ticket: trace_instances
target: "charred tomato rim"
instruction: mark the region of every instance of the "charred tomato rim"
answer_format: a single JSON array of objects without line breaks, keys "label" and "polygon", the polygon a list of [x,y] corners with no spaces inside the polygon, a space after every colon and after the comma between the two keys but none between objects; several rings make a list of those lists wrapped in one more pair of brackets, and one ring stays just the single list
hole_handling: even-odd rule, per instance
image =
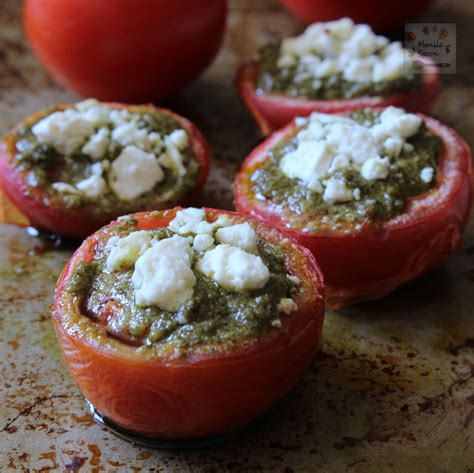
[{"label": "charred tomato rim", "polygon": [[[423,120],[429,131],[442,139],[443,149],[436,178],[436,186],[427,193],[407,199],[407,206],[404,212],[382,223],[365,223],[360,230],[348,233],[332,231],[306,232],[299,228],[287,228],[284,215],[277,207],[264,201],[256,200],[251,187],[250,177],[255,169],[266,161],[268,151],[281,141],[293,137],[297,128],[293,122],[275,132],[249,154],[237,175],[234,185],[234,200],[237,210],[244,214],[273,225],[311,250],[316,257],[325,276],[327,299],[327,305],[332,308],[339,308],[353,303],[382,297],[399,285],[432,269],[458,248],[461,242],[461,233],[466,223],[471,203],[471,180],[472,168],[470,152],[468,147],[455,131],[433,118],[418,114]],[[441,233],[437,235],[433,234],[431,240],[424,242],[428,245],[421,252],[417,261],[412,264],[411,272],[406,275],[395,273],[381,281],[360,281],[360,285],[355,282],[339,282],[333,277],[328,262],[331,250],[344,249],[342,245],[364,245],[369,248],[375,242],[382,247],[386,241],[389,246],[390,239],[395,238],[402,245],[404,235],[416,233],[419,228],[429,228],[431,221]],[[377,112],[384,108],[375,108]],[[388,245],[384,250],[389,251]],[[441,223],[445,224],[444,230]]]},{"label": "charred tomato rim", "polygon": [[[49,114],[49,111],[45,110],[32,114],[8,132],[0,145],[0,183],[9,198],[28,219],[33,225],[61,235],[76,237],[85,237],[118,216],[114,213],[105,213],[100,217],[92,219],[84,214],[84,209],[69,209],[61,205],[49,206],[44,205],[42,201],[44,194],[43,189],[39,188],[32,192],[28,189],[24,174],[17,171],[13,165],[13,161],[16,154],[17,131],[23,126],[30,126]],[[172,118],[187,131],[193,156],[199,166],[195,181],[195,187],[183,198],[181,204],[186,205],[192,203],[200,194],[209,174],[211,162],[211,157],[209,147],[203,136],[194,123],[170,110],[158,107],[152,104],[140,105],[134,105],[112,102],[100,102],[105,105],[115,109],[143,108],[143,110],[151,110]],[[60,110],[65,110],[74,106],[74,104],[60,104],[56,106]]]},{"label": "charred tomato rim", "polygon": [[[235,83],[238,92],[244,104],[254,119],[261,133],[265,136],[282,127],[298,116],[308,116],[311,112],[330,113],[339,113],[356,111],[362,108],[372,108],[385,107],[390,105],[402,107],[409,111],[428,113],[438,94],[440,86],[439,72],[423,76],[423,86],[419,89],[393,94],[387,97],[377,96],[364,96],[351,99],[321,100],[310,100],[302,98],[295,98],[276,93],[266,94],[258,94],[256,88],[256,80],[260,71],[259,62],[253,61],[240,66],[236,74]],[[427,58],[423,61],[433,63],[432,59]],[[434,63],[430,68],[435,68]]]},{"label": "charred tomato rim", "polygon": [[[58,281],[52,313],[56,333],[71,374],[86,398],[100,415],[121,429],[152,439],[193,439],[210,437],[238,429],[246,425],[286,396],[300,379],[320,341],[324,314],[324,290],[322,276],[312,254],[277,230],[269,228],[261,223],[254,222],[257,234],[267,240],[282,244],[290,250],[287,262],[288,271],[299,276],[304,292],[294,297],[300,308],[288,316],[282,317],[283,327],[265,334],[262,339],[244,348],[204,356],[198,355],[176,361],[151,357],[117,340],[108,338],[102,327],[81,314],[77,302],[65,290],[65,283],[77,263],[91,258],[95,251],[95,246],[108,229],[118,224],[117,220],[88,238],[72,257]],[[145,230],[167,225],[179,208],[171,210],[133,214],[138,220],[138,229]],[[210,217],[225,214],[243,219],[236,213],[206,209]]]}]

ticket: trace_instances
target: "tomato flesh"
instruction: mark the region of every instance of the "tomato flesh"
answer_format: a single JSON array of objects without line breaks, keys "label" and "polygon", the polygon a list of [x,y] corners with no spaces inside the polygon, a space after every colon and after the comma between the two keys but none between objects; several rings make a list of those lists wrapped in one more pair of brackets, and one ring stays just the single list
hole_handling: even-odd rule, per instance
[{"label": "tomato flesh", "polygon": [[[291,273],[298,276],[305,291],[295,297],[300,309],[283,319],[283,328],[276,332],[267,333],[262,339],[249,347],[211,355],[200,355],[176,361],[153,358],[103,334],[98,323],[88,319],[85,330],[73,321],[81,319],[78,303],[64,288],[69,275],[80,261],[89,260],[93,257],[96,243],[106,235],[100,231],[88,238],[76,252],[66,267],[57,284],[53,316],[57,335],[72,376],[83,393],[99,412],[123,428],[151,437],[186,439],[219,434],[243,426],[283,397],[294,387],[307,367],[320,340],[324,313],[324,297],[321,273],[311,253],[277,231],[258,223],[256,229],[261,237],[286,246],[288,250],[287,266]],[[150,229],[166,226],[178,209],[168,211],[136,214],[139,229]],[[226,212],[207,209],[208,215],[217,216]]]},{"label": "tomato flesh", "polygon": [[383,297],[400,285],[415,278],[437,266],[459,247],[471,204],[471,157],[468,147],[456,132],[432,118],[420,115],[431,132],[443,139],[444,148],[439,167],[436,187],[426,194],[410,199],[404,213],[380,224],[367,224],[358,232],[342,233],[334,231],[309,233],[299,229],[287,227],[285,217],[277,208],[266,201],[257,201],[253,193],[250,177],[256,164],[264,161],[269,150],[282,140],[290,136],[296,126],[292,123],[276,132],[252,152],[245,161],[237,177],[234,189],[235,205],[240,212],[275,226],[310,250],[316,257],[324,275],[326,285],[327,305],[332,308],[339,308],[354,303]]}]

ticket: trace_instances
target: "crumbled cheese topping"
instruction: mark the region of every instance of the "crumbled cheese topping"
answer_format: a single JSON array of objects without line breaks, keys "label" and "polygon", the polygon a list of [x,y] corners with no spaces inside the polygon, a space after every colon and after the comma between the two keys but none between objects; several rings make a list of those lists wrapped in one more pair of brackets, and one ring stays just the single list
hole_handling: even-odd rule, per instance
[{"label": "crumbled cheese topping", "polygon": [[257,245],[258,238],[252,227],[247,223],[242,223],[223,228],[218,229],[215,235],[218,242],[239,247],[250,253],[255,253],[257,250]]},{"label": "crumbled cheese topping", "polygon": [[123,200],[132,200],[152,190],[160,182],[164,179],[164,173],[159,164],[154,154],[145,152],[133,145],[126,146],[118,157],[111,163],[111,178],[109,182],[110,186],[117,196]]},{"label": "crumbled cheese topping", "polygon": [[310,77],[318,79],[341,74],[347,81],[359,83],[390,81],[398,78],[405,74],[405,62],[411,60],[399,41],[390,43],[386,37],[376,35],[368,25],[362,24],[354,24],[350,18],[343,18],[336,21],[315,23],[307,27],[302,35],[295,37],[284,39],[281,45],[279,58],[277,64],[279,68],[297,67],[296,81],[303,81]]},{"label": "crumbled cheese topping", "polygon": [[138,306],[155,306],[167,311],[174,312],[178,310],[180,306],[192,298],[196,279],[191,266],[193,253],[188,239],[175,235],[173,237],[164,239],[157,242],[141,256],[136,261],[132,279],[135,290],[135,301]]},{"label": "crumbled cheese topping", "polygon": [[420,173],[420,178],[423,182],[428,183],[429,183],[433,180],[434,176],[434,169],[431,167],[426,167],[422,169]]},{"label": "crumbled cheese topping", "polygon": [[[44,143],[52,147],[59,153],[67,157],[79,152],[99,162],[106,161],[107,152],[121,147],[122,151],[112,163],[111,173],[106,173],[99,179],[90,177],[73,186],[77,191],[90,198],[95,199],[112,189],[119,199],[127,201],[132,200],[149,191],[165,177],[162,167],[181,177],[186,174],[186,158],[184,153],[190,146],[188,133],[183,129],[176,129],[164,137],[156,132],[150,132],[140,125],[140,114],[121,109],[116,109],[92,99],[77,103],[75,107],[60,111],[54,112],[40,120],[32,127],[32,132],[40,143]],[[72,193],[71,189],[64,186],[52,186],[57,192]]]},{"label": "crumbled cheese topping", "polygon": [[193,245],[193,249],[194,249],[199,252],[203,252],[207,250],[212,248],[214,244],[214,239],[211,235],[207,234],[199,234],[194,238]]},{"label": "crumbled cheese topping", "polygon": [[[314,113],[308,118],[299,120],[301,128],[294,139],[295,149],[284,154],[279,164],[281,170],[287,177],[298,180],[312,191],[323,194],[324,201],[337,203],[360,199],[360,189],[352,189],[342,176],[333,176],[339,171],[350,168],[357,170],[366,181],[387,178],[392,169],[396,170],[397,159],[401,151],[413,146],[405,140],[417,134],[422,124],[421,118],[414,114],[406,113],[402,108],[388,107],[380,115],[376,124],[362,124],[346,116],[342,116]],[[425,178],[429,177],[426,171]]]},{"label": "crumbled cheese topping", "polygon": [[[154,241],[151,231],[136,231],[123,238],[116,236],[109,239],[106,249],[109,253],[106,262],[106,269],[111,272],[135,269],[132,276],[136,305],[141,306],[155,306],[168,311],[177,311],[180,306],[192,298],[196,279],[193,269],[193,261],[196,271],[212,279],[220,286],[230,291],[241,292],[263,288],[270,278],[270,271],[259,254],[257,245],[258,239],[256,232],[248,223],[235,223],[228,215],[222,215],[212,223],[206,221],[206,212],[202,209],[188,208],[179,211],[167,227],[174,233],[172,237]],[[276,310],[288,314],[297,309],[296,303],[290,298],[282,298]],[[301,282],[296,276],[286,275],[295,286]]]},{"label": "crumbled cheese topping", "polygon": [[249,253],[237,247],[224,244],[220,244],[214,249],[206,252],[196,265],[197,269],[204,275],[213,279],[221,286],[232,291],[242,291],[262,288],[267,282],[270,276],[269,270],[260,257]]},{"label": "crumbled cheese topping", "polygon": [[109,239],[109,245],[111,250],[107,258],[106,264],[107,270],[111,272],[129,269],[134,265],[136,261],[151,245],[151,234],[146,231],[136,231],[123,238],[118,238],[111,241]]},{"label": "crumbled cheese topping", "polygon": [[90,177],[85,179],[81,181],[76,184],[76,188],[84,193],[87,197],[95,198],[99,197],[105,193],[107,189],[107,184],[105,180],[101,176],[97,175],[91,175]]},{"label": "crumbled cheese topping", "polygon": [[214,228],[212,224],[205,220],[206,215],[204,209],[190,208],[185,209],[177,212],[175,218],[169,223],[169,228],[179,234],[209,234],[213,233]]},{"label": "crumbled cheese topping", "polygon": [[55,112],[38,121],[32,128],[32,133],[35,135],[39,142],[47,144],[51,146],[58,152],[66,156],[73,154],[86,140],[94,131],[94,127],[87,121],[83,119],[78,111],[73,109],[66,109],[68,110]]},{"label": "crumbled cheese topping", "polygon": [[277,309],[278,311],[288,315],[289,314],[294,311],[298,310],[298,307],[294,300],[290,298],[282,298],[279,303],[278,302]]}]

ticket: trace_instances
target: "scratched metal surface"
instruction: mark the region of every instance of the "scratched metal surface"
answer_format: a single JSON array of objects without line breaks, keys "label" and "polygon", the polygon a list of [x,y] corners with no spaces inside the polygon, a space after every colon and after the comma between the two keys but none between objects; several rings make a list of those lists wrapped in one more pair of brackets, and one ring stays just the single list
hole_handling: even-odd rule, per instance
[{"label": "scratched metal surface", "polygon": [[[327,314],[323,344],[304,380],[302,392],[288,405],[228,444],[195,451],[151,451],[123,442],[95,424],[85,410],[83,399],[68,375],[55,341],[48,310],[55,281],[71,249],[57,250],[11,226],[0,227],[0,471],[84,471],[249,472],[259,471],[292,472],[473,472],[474,459],[474,222],[471,218],[465,249],[426,278],[396,292],[385,300]],[[214,169],[203,202],[230,207],[229,184],[237,165],[259,139],[232,89],[232,75],[239,61],[249,57],[255,48],[276,35],[292,33],[298,29],[296,22],[278,8],[277,0],[235,0],[232,4],[226,46],[211,69],[170,105],[196,121],[211,141],[215,159]],[[75,98],[48,78],[28,49],[20,25],[20,2],[13,0],[0,1],[0,130],[5,130],[23,116],[46,104]],[[474,49],[472,45],[473,2],[459,1],[435,5],[427,16],[433,20],[458,22],[458,74],[444,77],[444,90],[434,113],[456,128],[473,146],[474,104]]]}]

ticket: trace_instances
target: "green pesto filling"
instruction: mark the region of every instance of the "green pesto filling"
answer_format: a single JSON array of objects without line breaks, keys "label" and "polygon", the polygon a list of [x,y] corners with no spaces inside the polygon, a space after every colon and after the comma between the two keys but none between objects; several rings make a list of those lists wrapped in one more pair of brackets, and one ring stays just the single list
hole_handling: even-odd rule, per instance
[{"label": "green pesto filling", "polygon": [[[285,265],[285,248],[259,240],[257,246],[259,255],[271,273],[269,280],[263,288],[242,293],[226,290],[210,279],[195,270],[196,281],[193,298],[180,307],[177,312],[168,312],[155,307],[137,307],[135,303],[133,285],[131,281],[133,269],[110,273],[105,268],[107,253],[96,256],[95,262],[82,262],[76,267],[67,284],[67,290],[79,297],[83,312],[95,320],[99,320],[106,325],[108,333],[132,345],[148,345],[164,352],[172,351],[175,356],[183,356],[192,352],[195,347],[199,347],[205,351],[224,350],[250,343],[256,340],[264,333],[281,326],[277,305],[282,298],[290,298],[296,289],[294,285],[288,278],[288,272]],[[174,234],[168,229],[157,229],[151,231],[155,239],[168,238]],[[196,254],[192,265],[193,271],[198,259]],[[128,229],[124,234],[123,230],[119,235],[124,236],[132,231]],[[113,306],[113,313],[106,310]]]},{"label": "green pesto filling", "polygon": [[277,63],[280,52],[280,43],[268,45],[259,51],[260,72],[257,82],[257,91],[261,93],[277,93],[295,97],[301,97],[316,100],[326,100],[349,99],[365,96],[388,96],[396,93],[408,91],[420,88],[422,84],[421,75],[405,76],[389,81],[363,83],[348,81],[340,74],[317,79],[309,76],[301,81],[296,81],[297,71],[297,65],[285,68],[279,68]]},{"label": "green pesto filling", "polygon": [[[39,142],[31,131],[33,124],[19,129],[16,145],[17,152],[14,163],[19,171],[25,173],[27,183],[33,192],[36,187],[47,193],[43,198],[45,205],[60,206],[65,206],[69,208],[82,208],[92,216],[107,213],[117,215],[125,214],[152,208],[161,208],[166,205],[170,207],[178,203],[181,198],[192,190],[199,167],[190,148],[182,152],[186,162],[186,175],[179,177],[169,169],[163,167],[164,179],[160,182],[150,191],[130,201],[121,200],[110,188],[99,198],[91,198],[80,192],[74,193],[61,193],[53,189],[51,185],[56,182],[63,182],[74,185],[92,175],[91,166],[95,163],[107,160],[111,162],[119,156],[124,147],[116,142],[111,146],[100,160],[93,159],[79,150],[71,156],[65,156],[59,153],[51,146]],[[166,135],[181,127],[177,120],[155,111],[144,111],[131,107],[129,111],[140,116],[137,126],[150,132],[156,132],[162,135]],[[48,115],[60,109],[53,108],[48,111]],[[112,124],[108,130],[114,129]]]},{"label": "green pesto filling", "polygon": [[[281,170],[279,164],[284,155],[296,148],[296,140],[285,141],[269,151],[268,158],[263,165],[254,172],[251,178],[253,193],[284,207],[294,213],[297,221],[305,220],[305,224],[316,228],[331,227],[348,224],[359,224],[368,220],[373,222],[387,220],[403,212],[407,204],[407,198],[424,194],[436,185],[435,179],[428,183],[419,179],[422,168],[431,167],[437,172],[442,145],[440,138],[430,133],[423,123],[419,132],[406,141],[414,147],[413,151],[402,151],[396,161],[396,171],[391,170],[387,178],[369,181],[362,177],[359,170],[352,168],[336,170],[332,175],[337,178],[344,178],[349,188],[360,188],[361,199],[340,203],[331,203],[323,200],[323,194],[312,191],[298,180],[287,177]],[[359,123],[377,123],[380,113],[367,110],[348,115]]]}]

